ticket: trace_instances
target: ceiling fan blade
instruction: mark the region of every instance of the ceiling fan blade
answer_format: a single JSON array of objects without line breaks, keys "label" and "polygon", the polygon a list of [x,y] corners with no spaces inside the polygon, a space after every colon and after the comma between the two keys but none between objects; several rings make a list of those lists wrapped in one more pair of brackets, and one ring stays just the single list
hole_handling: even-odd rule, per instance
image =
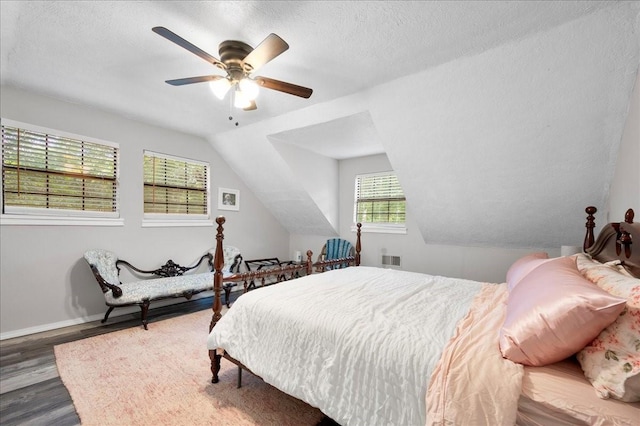
[{"label": "ceiling fan blade", "polygon": [[218,80],[225,77],[213,75],[208,76],[202,76],[185,78],[169,80],[166,80],[166,84],[167,83],[174,86],[179,86],[189,84],[205,82]]},{"label": "ceiling fan blade", "polygon": [[256,77],[255,80],[260,86],[270,89],[278,91],[305,98],[309,98],[313,92],[312,89],[277,80],[269,78],[263,77]]},{"label": "ceiling fan blade", "polygon": [[245,111],[250,111],[258,109],[255,101],[249,101],[252,103],[247,107],[242,109]]},{"label": "ceiling fan blade", "polygon": [[289,48],[289,45],[281,38],[278,35],[271,33],[253,50],[243,59],[243,62],[246,72],[251,73],[256,71],[265,64],[281,54]]},{"label": "ceiling fan blade", "polygon": [[193,53],[210,63],[223,69],[226,69],[226,67],[221,61],[207,53],[181,37],[164,27],[153,27],[152,31]]}]

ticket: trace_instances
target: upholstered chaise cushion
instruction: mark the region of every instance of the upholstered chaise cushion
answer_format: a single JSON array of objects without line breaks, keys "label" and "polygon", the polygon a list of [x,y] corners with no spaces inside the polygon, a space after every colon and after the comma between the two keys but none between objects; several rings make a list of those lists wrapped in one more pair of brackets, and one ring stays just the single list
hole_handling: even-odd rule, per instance
[{"label": "upholstered chaise cushion", "polygon": [[118,286],[122,291],[122,295],[115,298],[111,290],[104,293],[105,300],[108,305],[127,305],[141,303],[146,300],[152,300],[170,297],[180,297],[186,294],[199,292],[213,289],[213,272],[209,272],[171,277],[148,279],[124,283],[120,282],[116,264],[118,257],[112,252],[105,250],[88,250],[84,255],[87,262],[98,271],[102,278],[110,284]]},{"label": "upholstered chaise cushion", "polygon": [[[148,271],[139,269],[128,262],[118,258],[114,253],[106,250],[95,249],[86,251],[84,256],[101,288],[106,303],[109,307],[102,322],[106,321],[115,307],[138,305],[142,311],[142,324],[147,330],[147,313],[151,301],[163,299],[185,297],[189,300],[192,295],[214,289],[214,272],[210,271],[206,272],[194,273],[204,262],[211,268],[213,264],[212,259],[216,252],[206,251],[193,266],[186,267],[176,264],[170,260],[156,270]],[[230,246],[225,252],[226,270],[222,275],[228,275],[232,266],[241,262],[241,256],[239,250]],[[136,281],[128,282],[121,282],[119,272],[122,265],[129,269]],[[228,303],[230,286],[223,286]],[[160,278],[140,279],[140,277],[149,275]]]},{"label": "upholstered chaise cushion", "polygon": [[85,260],[93,267],[96,268],[101,277],[110,284],[116,285],[120,285],[120,282],[116,265],[117,257],[114,253],[106,250],[90,250],[84,253]]},{"label": "upholstered chaise cushion", "polygon": [[168,297],[179,297],[189,292],[197,293],[203,291],[213,289],[213,273],[202,273],[197,274],[144,280],[120,284],[119,285],[123,292],[122,296],[118,298],[114,298],[111,291],[105,292],[105,298],[108,305],[123,305],[137,303],[141,303],[145,300],[150,300]]}]

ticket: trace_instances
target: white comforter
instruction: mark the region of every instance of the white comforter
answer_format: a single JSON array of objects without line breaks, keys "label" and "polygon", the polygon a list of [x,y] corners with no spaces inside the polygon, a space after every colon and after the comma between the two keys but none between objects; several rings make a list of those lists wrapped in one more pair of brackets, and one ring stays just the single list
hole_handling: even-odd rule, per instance
[{"label": "white comforter", "polygon": [[208,349],[223,349],[273,386],[318,408],[342,425],[425,425],[425,396],[430,377],[443,349],[453,334],[459,320],[465,316],[475,295],[480,291],[483,283],[400,271],[361,266],[322,273],[255,290],[241,296],[217,324],[208,338]]}]

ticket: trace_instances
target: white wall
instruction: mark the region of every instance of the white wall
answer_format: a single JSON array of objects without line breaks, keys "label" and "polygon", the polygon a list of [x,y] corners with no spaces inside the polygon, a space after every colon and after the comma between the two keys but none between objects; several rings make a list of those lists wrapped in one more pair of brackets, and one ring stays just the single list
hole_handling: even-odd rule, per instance
[{"label": "white wall", "polygon": [[273,138],[269,138],[275,148],[291,170],[292,174],[296,177],[299,183],[312,199],[334,229],[337,235],[339,224],[339,201],[335,194],[339,191],[338,172],[338,160],[319,154],[289,143],[279,141]]},{"label": "white wall", "polygon": [[619,150],[615,173],[611,188],[609,203],[609,215],[610,221],[622,221],[628,208],[633,208],[636,216],[635,222],[640,221],[640,71],[636,76],[635,86],[630,101],[627,119]]},{"label": "white wall", "polygon": [[[547,251],[552,256],[559,256],[559,247],[514,249],[426,244],[415,224],[415,212],[410,199],[407,203],[407,235],[364,233],[362,237],[362,265],[380,266],[381,254],[398,255],[402,257],[402,269],[419,272],[493,282],[502,282],[511,263],[521,256],[533,250]],[[596,217],[596,235],[607,221],[622,221],[628,208],[633,208],[636,214],[636,223],[640,214],[640,131],[640,72],[635,78],[635,85],[630,101],[611,188],[608,206],[598,206],[599,212]],[[354,178],[357,174],[393,170],[385,154],[340,161],[340,237],[355,242],[355,234],[350,230],[353,222]],[[309,248],[313,251],[315,260],[327,238],[332,236],[313,236],[292,234],[290,238],[290,256],[297,250],[304,252]],[[584,221],[576,221],[575,225],[580,235],[584,235]],[[487,212],[470,212],[468,216],[473,220]],[[581,245],[583,241],[566,241],[567,245]],[[575,216],[586,218],[586,213],[582,210]],[[449,226],[456,229],[456,223],[452,222]],[[521,226],[526,229],[526,222]]]},{"label": "white wall", "polygon": [[[387,234],[365,233],[362,238],[363,254],[363,264],[368,265],[379,266],[382,254],[401,256],[402,269],[411,271],[491,282],[504,282],[507,269],[517,258],[533,250],[541,250],[549,252],[552,256],[556,254],[558,248],[546,248],[534,247],[522,249],[514,249],[483,247],[464,247],[457,245],[426,244],[416,224],[415,218],[420,212],[416,211],[409,197],[407,201],[407,234]],[[356,174],[393,170],[385,154],[357,159],[341,161],[340,177],[341,181],[341,224],[341,235],[351,235],[350,225],[353,221],[353,184]],[[483,212],[474,212],[468,216],[472,219]],[[456,223],[452,222],[448,225],[455,233]]]},{"label": "white wall", "polygon": [[[407,234],[386,234],[366,232],[362,234],[362,264],[369,266],[381,266],[381,254],[401,256],[402,269],[411,271],[491,282],[504,282],[507,269],[518,257],[535,250],[547,251],[552,256],[559,255],[559,248],[544,248],[514,249],[425,244],[421,234],[415,223],[415,213],[411,208],[411,201],[407,200]],[[387,171],[392,169],[387,156],[383,154],[340,161],[340,236],[355,243],[356,234],[350,230],[353,219],[354,182],[357,174]],[[328,236],[307,236],[293,234],[290,239],[290,250],[292,254],[295,250],[305,251],[310,248],[314,253],[315,260]],[[455,223],[450,225],[455,229]]]},{"label": "white wall", "polygon": [[[246,259],[275,256],[288,257],[289,235],[204,139],[148,125],[113,114],[3,86],[1,90],[1,117],[48,128],[119,143],[120,149],[120,203],[124,226],[117,227],[61,226],[25,226],[3,225],[0,230],[0,338],[6,338],[101,318],[106,310],[102,293],[86,262],[82,258],[84,251],[93,248],[102,248],[114,251],[121,257],[142,268],[155,269],[170,258],[181,264],[190,264],[215,243],[215,227],[142,228],[142,162],[144,149],[209,162],[211,167],[211,216],[226,215],[225,243],[239,247]],[[240,212],[217,211],[217,187],[240,189]],[[140,310],[136,307],[116,309],[112,316]],[[176,298],[172,303],[186,300]]]},{"label": "white wall", "polygon": [[[479,247],[426,244],[415,223],[415,215],[420,213],[412,209],[412,202],[407,200],[407,235],[366,233],[362,233],[362,265],[380,266],[382,254],[401,256],[402,266],[404,270],[490,282],[504,282],[506,273],[510,265],[521,256],[530,252],[539,250],[546,251],[552,256],[559,256],[559,247],[534,247],[518,249],[495,247]],[[385,154],[340,161],[340,236],[355,243],[355,234],[350,230],[353,222],[354,178],[357,174],[393,170]],[[637,161],[629,161],[634,166],[625,168],[626,161],[621,161],[616,173],[624,184],[612,186],[612,204],[615,193],[624,199],[624,210],[611,217],[620,218],[630,206],[628,200],[639,193],[640,182],[637,178]],[[314,253],[314,261],[328,236],[308,236],[292,234],[290,240],[290,250],[292,254],[295,250],[305,251],[310,248]],[[637,136],[638,114],[636,97],[635,108],[631,108],[627,128],[634,128]],[[638,139],[626,134],[627,140],[624,145],[635,145],[637,155]],[[574,226],[584,233],[584,222],[577,221]],[[469,216],[471,220],[484,212],[470,212]],[[567,245],[580,245],[583,241],[568,241]],[[455,230],[456,224],[451,222],[450,227]],[[597,232],[604,223],[598,223]],[[526,228],[526,222],[521,225]]]}]

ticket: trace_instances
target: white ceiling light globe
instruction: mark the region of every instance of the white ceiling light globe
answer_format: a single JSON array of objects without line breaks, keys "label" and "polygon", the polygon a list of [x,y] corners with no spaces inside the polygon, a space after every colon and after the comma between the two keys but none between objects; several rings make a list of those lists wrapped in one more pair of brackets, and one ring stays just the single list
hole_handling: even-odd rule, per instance
[{"label": "white ceiling light globe", "polygon": [[251,101],[256,99],[259,93],[259,85],[253,80],[247,77],[242,79],[239,83],[239,89],[243,92],[247,99]]},{"label": "white ceiling light globe", "polygon": [[231,85],[230,81],[226,78],[220,78],[220,79],[209,82],[209,87],[217,98],[221,100],[224,98]]},{"label": "white ceiling light globe", "polygon": [[251,100],[247,98],[246,94],[241,90],[237,89],[235,92],[234,105],[236,108],[240,108],[243,109],[249,107],[251,104]]}]

